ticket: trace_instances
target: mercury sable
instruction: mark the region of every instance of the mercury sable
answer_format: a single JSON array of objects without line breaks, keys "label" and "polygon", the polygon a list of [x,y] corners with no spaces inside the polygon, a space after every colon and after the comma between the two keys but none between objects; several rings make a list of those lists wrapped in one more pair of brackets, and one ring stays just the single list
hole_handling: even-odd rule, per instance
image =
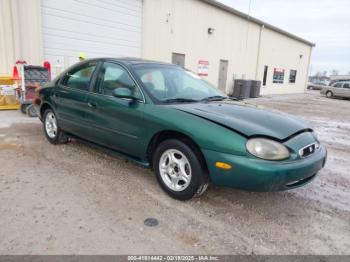
[{"label": "mercury sable", "polygon": [[152,168],[162,189],[172,197],[181,200],[187,200],[204,193],[209,183],[222,186],[234,187],[252,191],[282,191],[302,186],[313,180],[317,174],[325,165],[327,153],[325,147],[319,142],[313,129],[305,122],[284,114],[275,113],[234,102],[216,88],[196,75],[177,66],[168,64],[134,59],[109,59],[95,59],[82,62],[70,68],[41,90],[40,117],[43,123],[45,136],[51,144],[65,143],[70,136],[105,150],[116,153],[145,166]]}]

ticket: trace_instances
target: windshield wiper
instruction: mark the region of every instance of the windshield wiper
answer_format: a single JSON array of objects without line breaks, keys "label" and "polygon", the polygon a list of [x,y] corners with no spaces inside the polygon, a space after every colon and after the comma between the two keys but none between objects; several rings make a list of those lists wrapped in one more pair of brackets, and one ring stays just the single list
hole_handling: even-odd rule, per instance
[{"label": "windshield wiper", "polygon": [[174,98],[170,99],[167,99],[161,102],[170,103],[182,103],[191,102],[191,103],[195,102],[199,102],[198,100],[183,98]]},{"label": "windshield wiper", "polygon": [[217,101],[230,100],[234,100],[234,99],[229,97],[223,96],[210,96],[212,97],[207,97],[201,100],[202,101]]}]

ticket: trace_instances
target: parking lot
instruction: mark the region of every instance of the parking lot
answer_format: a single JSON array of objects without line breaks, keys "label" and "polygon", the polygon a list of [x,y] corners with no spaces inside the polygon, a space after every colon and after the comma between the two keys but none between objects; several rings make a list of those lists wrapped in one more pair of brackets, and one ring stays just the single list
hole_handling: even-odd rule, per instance
[{"label": "parking lot", "polygon": [[[78,143],[56,146],[50,145],[45,139],[40,121],[29,118],[16,111],[0,111],[0,254],[205,254],[349,254],[350,242],[350,101],[321,97],[317,91],[304,94],[265,97],[245,102],[257,106],[286,112],[310,121],[319,135],[320,141],[327,146],[329,154],[328,163],[315,181],[305,187],[286,192],[270,193],[253,193],[227,188],[210,187],[203,197],[186,202],[175,201],[162,192],[152,172],[120,158],[113,157]],[[160,224],[155,227],[146,227],[143,222],[147,218],[156,218]]]}]

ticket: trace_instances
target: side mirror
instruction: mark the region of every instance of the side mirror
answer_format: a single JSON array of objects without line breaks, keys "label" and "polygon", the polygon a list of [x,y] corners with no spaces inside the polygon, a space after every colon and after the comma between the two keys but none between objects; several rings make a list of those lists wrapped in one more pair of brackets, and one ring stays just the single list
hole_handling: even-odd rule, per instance
[{"label": "side mirror", "polygon": [[136,99],[130,89],[126,88],[118,88],[114,89],[112,94],[113,94],[114,97],[126,99],[134,100]]}]

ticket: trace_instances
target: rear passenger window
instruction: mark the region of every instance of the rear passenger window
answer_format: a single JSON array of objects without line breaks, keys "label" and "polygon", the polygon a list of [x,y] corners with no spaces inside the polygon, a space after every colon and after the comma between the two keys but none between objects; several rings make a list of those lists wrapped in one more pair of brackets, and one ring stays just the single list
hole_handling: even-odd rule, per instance
[{"label": "rear passenger window", "polygon": [[350,84],[349,83],[345,83],[343,87],[344,88],[348,88],[349,89],[350,88]]},{"label": "rear passenger window", "polygon": [[66,74],[62,84],[68,87],[84,91],[88,91],[91,78],[96,68],[96,64],[88,64],[76,69],[74,69]]}]

